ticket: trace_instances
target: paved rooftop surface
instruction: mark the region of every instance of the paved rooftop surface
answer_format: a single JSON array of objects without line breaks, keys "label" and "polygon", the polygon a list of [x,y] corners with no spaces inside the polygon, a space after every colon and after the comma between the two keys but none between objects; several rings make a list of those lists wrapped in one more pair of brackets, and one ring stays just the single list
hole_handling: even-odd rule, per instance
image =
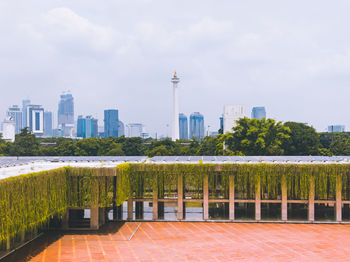
[{"label": "paved rooftop surface", "polygon": [[174,261],[349,261],[350,253],[350,225],[280,224],[234,223],[209,223],[199,222],[195,223],[183,222],[142,222],[132,239],[128,241],[139,224],[138,222],[127,222],[117,229],[98,233],[67,234],[57,239],[44,249],[40,250],[30,261]]}]

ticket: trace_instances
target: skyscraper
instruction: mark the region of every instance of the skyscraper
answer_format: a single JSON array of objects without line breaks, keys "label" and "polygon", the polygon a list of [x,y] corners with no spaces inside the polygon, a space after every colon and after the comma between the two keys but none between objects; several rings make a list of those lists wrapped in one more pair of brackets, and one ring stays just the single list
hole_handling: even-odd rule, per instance
[{"label": "skyscraper", "polygon": [[190,139],[194,138],[199,139],[203,139],[204,137],[204,119],[203,115],[198,112],[195,112],[190,115]]},{"label": "skyscraper", "polygon": [[176,70],[173,77],[171,80],[171,81],[173,84],[173,121],[172,140],[175,141],[179,139],[179,114],[178,95],[178,84],[180,81],[180,80],[177,75]]},{"label": "skyscraper", "polygon": [[92,137],[98,137],[98,119],[93,118],[93,128]]},{"label": "skyscraper", "polygon": [[118,137],[118,131],[119,123],[118,110],[116,109],[111,109],[107,110],[104,110],[104,134],[105,138],[112,137]]},{"label": "skyscraper", "polygon": [[118,123],[118,137],[126,135],[125,134],[125,129],[124,124],[123,122],[119,120]]},{"label": "skyscraper", "polygon": [[180,135],[180,139],[188,139],[188,120],[186,115],[182,113],[180,113],[179,116],[179,127]]},{"label": "skyscraper", "polygon": [[239,119],[244,117],[243,108],[243,106],[241,105],[226,105],[224,106],[223,119],[223,131],[224,135],[226,132],[233,132],[232,128],[236,126],[236,121]]},{"label": "skyscraper", "polygon": [[8,119],[14,121],[15,125],[15,132],[16,134],[20,133],[20,132],[23,127],[23,113],[19,107],[18,105],[14,105],[8,109],[7,114]]},{"label": "skyscraper", "polygon": [[91,116],[88,116],[84,117],[80,115],[79,117],[78,115],[77,128],[77,137],[84,138],[88,138],[97,136],[97,119],[95,119]]},{"label": "skyscraper", "polygon": [[46,111],[44,113],[44,136],[51,137],[53,136],[53,125],[52,116],[52,112]]},{"label": "skyscraper", "polygon": [[131,123],[127,125],[128,129],[128,137],[142,137],[143,125],[140,123]]},{"label": "skyscraper", "polygon": [[253,107],[252,110],[251,116],[252,120],[254,118],[259,119],[266,118],[266,112],[265,107]]},{"label": "skyscraper", "polygon": [[27,117],[29,130],[35,135],[41,136],[44,132],[44,110],[41,105],[27,105]]},{"label": "skyscraper", "polygon": [[31,101],[27,99],[28,100],[22,100],[22,115],[23,119],[22,122],[23,128],[25,127],[29,127],[27,113],[27,106],[31,104]]},{"label": "skyscraper", "polygon": [[345,125],[331,125],[329,126],[328,127],[328,132],[332,132],[330,133],[337,132],[344,132],[345,130]]},{"label": "skyscraper", "polygon": [[64,136],[72,136],[73,131],[74,127],[74,99],[72,95],[73,94],[68,93],[66,94],[61,94],[60,99],[58,107],[58,127],[62,129],[64,132]]}]

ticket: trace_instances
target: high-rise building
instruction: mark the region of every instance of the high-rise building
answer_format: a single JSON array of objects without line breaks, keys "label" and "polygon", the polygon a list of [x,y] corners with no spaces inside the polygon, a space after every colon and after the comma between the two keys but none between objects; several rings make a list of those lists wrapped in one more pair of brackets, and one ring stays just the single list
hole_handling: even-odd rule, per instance
[{"label": "high-rise building", "polygon": [[179,79],[175,70],[175,72],[173,78],[172,77],[171,81],[173,84],[173,121],[172,140],[175,141],[179,139],[179,111],[178,92],[178,84],[180,81],[180,77]]},{"label": "high-rise building", "polygon": [[266,118],[266,112],[265,107],[253,107],[252,109],[251,118],[254,119],[254,118],[259,119]]},{"label": "high-rise building", "polygon": [[226,105],[224,106],[223,119],[223,132],[224,134],[228,132],[233,132],[232,128],[236,126],[236,121],[239,119],[244,117],[243,108],[243,106],[241,105]]},{"label": "high-rise building", "polygon": [[84,138],[88,138],[97,136],[97,131],[98,129],[97,124],[97,120],[92,117],[93,116],[88,116],[84,117],[80,115],[79,117],[78,115],[77,128],[77,137]]},{"label": "high-rise building", "polygon": [[330,133],[337,132],[344,132],[345,130],[345,125],[331,125],[329,126],[328,127],[328,132],[332,132]]},{"label": "high-rise building", "polygon": [[143,129],[143,125],[140,123],[131,123],[127,125],[128,131],[128,137],[142,137]]},{"label": "high-rise building", "polygon": [[125,129],[124,124],[123,122],[119,120],[118,123],[118,137],[123,136],[125,136]]},{"label": "high-rise building", "polygon": [[199,139],[203,139],[204,137],[204,119],[203,115],[198,112],[195,112],[190,115],[190,139],[194,138]]},{"label": "high-rise building", "polygon": [[44,110],[41,105],[27,105],[27,118],[28,122],[27,122],[30,132],[34,134],[35,135],[40,136],[44,134]]},{"label": "high-rise building", "polygon": [[25,127],[29,127],[27,113],[27,106],[31,104],[31,101],[27,99],[26,100],[22,100],[22,115],[23,119],[22,122],[23,128]]},{"label": "high-rise building", "polygon": [[111,109],[107,110],[104,110],[104,134],[105,138],[112,137],[118,137],[119,118],[117,109]]},{"label": "high-rise building", "polygon": [[44,113],[44,136],[48,137],[52,137],[53,135],[53,125],[52,116],[52,112],[46,111]]},{"label": "high-rise building", "polygon": [[182,113],[180,113],[179,116],[179,127],[180,135],[180,139],[188,139],[188,120],[186,115]]},{"label": "high-rise building", "polygon": [[94,117],[93,122],[93,130],[92,137],[98,137],[98,119],[95,119]]},{"label": "high-rise building", "polygon": [[10,106],[7,112],[7,117],[11,120],[15,122],[15,133],[17,134],[21,132],[21,129],[23,129],[23,113],[19,107],[18,105],[13,105],[11,108]]},{"label": "high-rise building", "polygon": [[3,123],[2,125],[3,127],[2,139],[6,140],[4,141],[14,142],[15,140],[15,130],[16,126],[15,121],[11,120],[8,116],[7,118]]},{"label": "high-rise building", "polygon": [[72,95],[73,94],[68,93],[66,94],[61,94],[60,99],[58,107],[58,127],[63,130],[65,136],[71,137],[73,133],[74,125],[74,99]]}]

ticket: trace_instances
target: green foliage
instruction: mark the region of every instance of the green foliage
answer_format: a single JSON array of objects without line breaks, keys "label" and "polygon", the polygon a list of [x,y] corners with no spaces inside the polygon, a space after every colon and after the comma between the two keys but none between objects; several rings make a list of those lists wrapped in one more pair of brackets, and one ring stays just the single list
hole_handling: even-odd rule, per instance
[{"label": "green foliage", "polygon": [[277,122],[272,119],[266,119],[264,118],[260,120],[256,119],[250,119],[246,117],[237,120],[237,124],[233,129],[234,132],[223,135],[223,139],[228,149],[236,154],[253,155],[283,155],[284,151],[282,147],[283,143],[290,138],[289,134],[291,130],[287,127],[283,126],[281,122]]},{"label": "green foliage", "polygon": [[28,129],[29,128],[25,128],[23,129],[22,129],[20,134],[16,134],[15,139],[15,141],[10,149],[10,154],[14,156],[33,156],[37,155],[37,154],[39,147],[38,143],[37,143],[35,135],[31,134]]},{"label": "green foliage", "polygon": [[290,122],[286,122],[284,126],[290,128],[290,138],[284,142],[283,147],[285,155],[318,155],[319,151],[318,151],[320,143],[319,141],[319,137],[315,129],[302,123]]}]

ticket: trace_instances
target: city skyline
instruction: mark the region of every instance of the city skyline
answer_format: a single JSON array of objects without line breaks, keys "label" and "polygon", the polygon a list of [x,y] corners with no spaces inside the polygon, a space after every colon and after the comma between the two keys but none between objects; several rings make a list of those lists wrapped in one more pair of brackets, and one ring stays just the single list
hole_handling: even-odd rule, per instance
[{"label": "city skyline", "polygon": [[[350,19],[347,14],[350,3],[336,1],[331,4],[312,0],[307,3],[299,1],[289,1],[281,3],[252,1],[248,3],[235,3],[223,0],[218,6],[205,1],[179,2],[176,6],[168,2],[147,0],[134,3],[115,2],[97,6],[90,1],[46,1],[36,0],[36,4],[24,3],[20,10],[14,2],[2,3],[0,12],[3,22],[0,26],[0,34],[3,40],[0,51],[3,61],[0,72],[0,112],[5,112],[8,107],[20,103],[22,99],[28,98],[52,112],[55,122],[57,114],[57,97],[65,90],[70,90],[76,99],[76,116],[90,114],[99,119],[103,119],[103,109],[117,106],[121,113],[120,117],[125,121],[145,124],[151,133],[166,134],[172,113],[172,95],[169,91],[169,76],[176,69],[181,77],[181,87],[179,94],[181,98],[180,111],[188,114],[199,110],[213,130],[219,127],[217,118],[221,115],[223,104],[242,104],[246,108],[245,115],[250,116],[250,106],[265,105],[269,113],[268,117],[281,121],[294,121],[311,124],[319,131],[326,131],[328,125],[342,124],[350,127],[350,119],[346,115],[348,88],[350,81],[348,57],[349,36],[343,34]],[[135,15],[135,6],[142,12]]]}]

